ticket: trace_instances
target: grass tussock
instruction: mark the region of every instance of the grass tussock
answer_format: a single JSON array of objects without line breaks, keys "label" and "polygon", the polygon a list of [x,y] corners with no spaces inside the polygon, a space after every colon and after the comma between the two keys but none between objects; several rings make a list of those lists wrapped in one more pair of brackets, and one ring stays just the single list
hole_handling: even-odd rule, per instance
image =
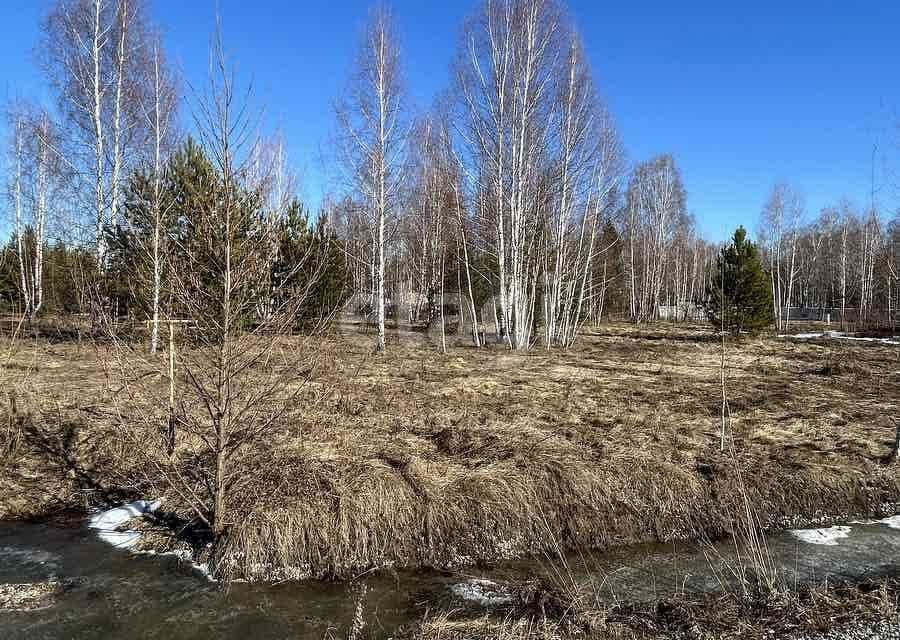
[{"label": "grass tussock", "polygon": [[[762,599],[748,600],[729,594],[693,599],[683,597],[651,603],[622,603],[600,608],[578,608],[564,596],[550,592],[541,592],[539,597],[523,600],[518,610],[497,616],[464,617],[450,612],[427,617],[409,637],[414,640],[567,640],[577,638],[591,638],[617,640],[645,640],[667,638],[684,638],[717,640],[812,637],[831,630],[899,620],[900,616],[900,581],[892,578],[855,583],[827,583],[803,586],[796,590],[773,593]],[[535,601],[540,603],[540,609],[534,609]]]},{"label": "grass tussock", "polygon": [[[827,516],[876,516],[900,501],[898,469],[877,463],[890,449],[895,429],[889,418],[900,410],[900,379],[894,349],[875,343],[799,343],[761,338],[744,340],[730,347],[728,378],[736,460],[719,451],[719,348],[706,329],[615,325],[584,334],[573,350],[519,355],[496,349],[453,348],[444,356],[419,335],[406,334],[382,357],[372,356],[365,336],[339,335],[323,339],[320,369],[303,393],[304,406],[256,454],[241,461],[246,471],[229,507],[229,536],[216,551],[216,564],[223,577],[257,579],[315,576],[351,576],[372,568],[464,565],[546,551],[558,543],[567,548],[603,548],[623,544],[730,535],[749,502],[764,529],[817,522]],[[10,361],[37,364],[16,387],[23,419],[16,423],[18,463],[0,470],[0,517],[42,516],[63,508],[81,508],[126,499],[167,494],[166,506],[188,520],[184,505],[147,471],[147,464],[107,409],[116,385],[102,365],[104,346],[92,349],[64,343],[34,343]],[[808,375],[828,359],[852,362],[859,372]],[[191,467],[200,463],[183,443],[169,462],[189,477]],[[2,371],[9,380],[22,380],[22,368]]]}]

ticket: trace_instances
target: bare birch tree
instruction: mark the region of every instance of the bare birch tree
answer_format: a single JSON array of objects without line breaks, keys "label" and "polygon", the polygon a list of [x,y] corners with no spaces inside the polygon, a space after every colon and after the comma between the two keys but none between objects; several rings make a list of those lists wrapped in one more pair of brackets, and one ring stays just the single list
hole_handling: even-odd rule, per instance
[{"label": "bare birch tree", "polygon": [[[44,23],[44,41],[41,46],[45,60],[45,67],[58,94],[61,109],[80,142],[77,155],[85,155],[83,177],[91,182],[94,237],[97,266],[102,266],[105,249],[103,228],[107,217],[106,168],[106,138],[104,124],[104,107],[108,91],[108,52],[115,9],[111,0],[60,0],[51,10]],[[77,158],[70,156],[69,162],[80,164]]]},{"label": "bare birch tree", "polygon": [[798,230],[804,214],[803,200],[789,185],[781,183],[774,186],[761,214],[760,229],[769,258],[776,327],[780,331],[787,330],[790,318],[790,307],[797,275],[797,248]]},{"label": "bare birch tree", "polygon": [[627,194],[628,225],[626,231],[629,237],[629,272],[632,319],[636,322],[658,319],[674,240],[678,230],[690,224],[686,209],[686,196],[679,171],[672,155],[662,155],[637,165],[634,170]]},{"label": "bare birch tree", "polygon": [[[609,196],[620,179],[622,151],[612,118],[598,97],[584,53],[573,27],[561,6],[552,0],[486,0],[465,26],[455,80],[461,104],[457,129],[463,151],[469,208],[480,218],[474,228],[486,253],[496,265],[493,285],[499,305],[497,334],[513,349],[528,349],[535,340],[534,331],[539,316],[543,318],[543,337],[546,347],[571,344],[593,293],[592,265],[598,250],[596,239]],[[540,298],[544,309],[535,309]]]},{"label": "bare birch tree", "polygon": [[366,28],[348,89],[335,109],[341,133],[341,160],[352,186],[366,205],[366,221],[370,231],[376,337],[375,351],[380,353],[385,351],[385,246],[388,239],[388,227],[395,213],[401,194],[405,172],[407,139],[409,134],[401,69],[400,46],[395,24],[386,9],[382,7],[374,11]]},{"label": "bare birch tree", "polygon": [[16,254],[19,271],[19,284],[23,300],[23,311],[26,321],[31,321],[38,313],[43,305],[44,255],[51,207],[58,199],[66,178],[64,167],[54,150],[59,143],[57,132],[46,109],[19,101],[9,111],[11,138],[11,174],[8,192],[13,211],[13,232],[16,239]]},{"label": "bare birch tree", "polygon": [[59,106],[72,136],[54,151],[74,168],[81,179],[77,189],[92,212],[91,226],[97,269],[102,270],[105,258],[105,225],[118,223],[121,200],[121,184],[128,171],[134,167],[143,136],[139,105],[145,86],[152,83],[152,61],[146,51],[149,39],[143,0],[56,0],[43,22],[43,39],[39,48],[44,69],[57,95]]},{"label": "bare birch tree", "polygon": [[23,191],[25,156],[25,128],[24,115],[17,104],[9,113],[9,128],[12,132],[11,151],[11,160],[10,164],[12,168],[11,185],[8,191],[14,213],[14,223],[13,230],[16,240],[16,256],[18,264],[19,278],[19,284],[23,299],[23,313],[26,319],[31,315],[31,296],[29,292],[27,277],[29,272],[25,251],[25,227],[23,221]]},{"label": "bare birch tree", "polygon": [[531,345],[540,266],[536,244],[541,234],[542,206],[546,205],[544,188],[549,168],[548,143],[554,123],[553,113],[560,46],[560,8],[550,0],[486,0],[465,27],[457,74],[457,87],[462,100],[461,133],[467,150],[470,199],[479,204],[486,244],[497,265],[496,289],[500,304],[498,333],[512,349],[527,349]]},{"label": "bare birch tree", "polygon": [[589,277],[597,251],[597,239],[604,206],[620,181],[623,155],[619,138],[610,114],[597,97],[580,42],[576,36],[570,35],[566,64],[557,90],[560,144],[557,164],[559,175],[555,204],[550,208],[548,260],[545,266],[544,306],[545,342],[548,349],[557,344],[569,347],[574,341],[584,308],[594,293],[589,286]]},{"label": "bare birch tree", "polygon": [[152,182],[151,200],[149,204],[152,234],[148,246],[142,247],[148,256],[151,268],[150,352],[155,354],[159,346],[160,312],[166,249],[165,224],[171,203],[165,201],[163,191],[166,154],[172,142],[178,99],[177,81],[167,67],[163,55],[161,43],[158,38],[153,47],[153,72],[150,98],[144,108],[144,114],[151,136],[150,159]]}]

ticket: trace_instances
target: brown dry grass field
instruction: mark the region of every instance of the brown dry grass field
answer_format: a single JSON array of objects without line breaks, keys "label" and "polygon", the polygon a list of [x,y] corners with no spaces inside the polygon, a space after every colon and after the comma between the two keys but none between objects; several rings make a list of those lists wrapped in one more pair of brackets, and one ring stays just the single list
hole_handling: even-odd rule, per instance
[{"label": "brown dry grass field", "polygon": [[[720,345],[707,327],[613,324],[586,331],[572,350],[517,355],[504,350],[457,346],[442,354],[419,334],[403,334],[384,357],[371,355],[371,337],[349,332],[323,339],[321,364],[306,391],[310,407],[261,446],[247,472],[263,490],[235,498],[233,524],[220,566],[230,577],[343,576],[370,568],[462,565],[538,552],[560,542],[569,548],[603,548],[618,544],[726,535],[738,516],[737,467],[764,526],[774,527],[883,513],[900,501],[900,469],[879,462],[890,450],[900,406],[900,347],[876,343],[748,338],[728,345],[727,384],[737,465],[720,448]],[[103,365],[106,347],[68,342],[24,341],[11,346],[2,366],[3,383],[24,422],[4,417],[0,479],[0,518],[46,518],[166,490],[147,481],[146,466],[109,418],[110,373]],[[168,509],[185,509],[174,496],[166,495]]]}]

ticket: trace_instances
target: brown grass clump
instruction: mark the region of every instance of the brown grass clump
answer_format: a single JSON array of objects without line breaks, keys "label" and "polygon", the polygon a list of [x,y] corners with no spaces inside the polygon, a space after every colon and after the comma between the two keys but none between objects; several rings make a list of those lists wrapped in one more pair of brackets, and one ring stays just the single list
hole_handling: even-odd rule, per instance
[{"label": "brown grass clump", "polygon": [[[760,600],[748,601],[729,594],[713,595],[700,599],[681,598],[650,603],[623,603],[595,609],[579,608],[564,598],[559,599],[551,592],[524,600],[518,610],[500,615],[469,618],[448,613],[428,616],[410,636],[411,640],[485,640],[503,638],[509,640],[567,640],[577,638],[589,638],[617,640],[645,640],[667,638],[691,638],[699,640],[761,640],[769,638],[805,638],[831,630],[899,620],[900,612],[900,582],[893,578],[853,583],[806,585],[794,591],[785,591]],[[541,603],[540,611],[533,608],[536,601]]]},{"label": "brown grass clump", "polygon": [[561,640],[572,637],[565,626],[545,619],[515,618],[496,619],[489,616],[472,619],[455,619],[449,614],[444,613],[426,619],[418,629],[409,637],[413,640]]},{"label": "brown grass clump", "polygon": [[[417,335],[406,334],[381,357],[371,356],[368,340],[355,334],[325,338],[320,368],[304,393],[304,410],[246,463],[247,476],[230,506],[230,535],[218,551],[219,568],[225,577],[259,579],[312,576],[349,576],[376,567],[458,566],[545,551],[555,539],[566,547],[600,548],[647,541],[722,536],[731,531],[742,504],[733,463],[719,451],[719,348],[706,328],[615,325],[584,334],[573,350],[519,355],[496,349],[453,348],[445,356]],[[737,458],[747,494],[764,527],[796,526],[829,517],[876,516],[900,501],[898,469],[877,463],[890,449],[895,429],[889,419],[900,410],[900,382],[895,349],[875,343],[799,343],[757,337],[729,346],[729,397]],[[32,427],[22,430],[21,471],[0,471],[0,518],[44,514],[66,505],[83,507],[111,500],[117,494],[153,498],[167,488],[147,474],[106,410],[113,385],[98,362],[104,355],[66,344],[42,344],[33,356],[13,357],[13,363],[37,365],[29,375],[27,406]],[[829,361],[852,362],[854,368],[825,375],[810,373]],[[172,462],[186,473],[196,463],[177,451]],[[166,506],[188,518],[184,505],[168,492]]]}]

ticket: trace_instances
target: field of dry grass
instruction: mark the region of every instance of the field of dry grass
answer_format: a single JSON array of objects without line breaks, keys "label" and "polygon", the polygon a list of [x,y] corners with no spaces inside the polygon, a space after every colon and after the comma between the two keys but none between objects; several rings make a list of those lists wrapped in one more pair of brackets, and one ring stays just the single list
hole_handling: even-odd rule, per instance
[{"label": "field of dry grass", "polygon": [[[610,325],[587,331],[571,351],[517,353],[457,346],[444,355],[417,334],[404,334],[384,357],[372,356],[369,336],[351,333],[325,339],[319,371],[305,392],[311,403],[301,419],[282,425],[248,469],[263,490],[234,500],[232,529],[220,559],[222,571],[233,577],[261,578],[279,575],[346,575],[376,566],[451,566],[516,556],[543,549],[555,539],[570,547],[599,548],[642,541],[723,535],[730,529],[738,503],[733,465],[719,450],[720,347],[708,329],[700,327]],[[900,501],[900,470],[878,463],[890,450],[900,406],[900,348],[885,344],[755,338],[728,345],[728,391],[736,451],[748,492],[766,527],[880,513]],[[25,427],[10,419],[3,445],[8,453],[0,467],[0,517],[41,517],[162,490],[136,471],[142,462],[108,420],[109,377],[102,364],[104,347],[38,342],[17,344],[3,364],[4,385],[16,395],[18,415],[32,414]]]}]

